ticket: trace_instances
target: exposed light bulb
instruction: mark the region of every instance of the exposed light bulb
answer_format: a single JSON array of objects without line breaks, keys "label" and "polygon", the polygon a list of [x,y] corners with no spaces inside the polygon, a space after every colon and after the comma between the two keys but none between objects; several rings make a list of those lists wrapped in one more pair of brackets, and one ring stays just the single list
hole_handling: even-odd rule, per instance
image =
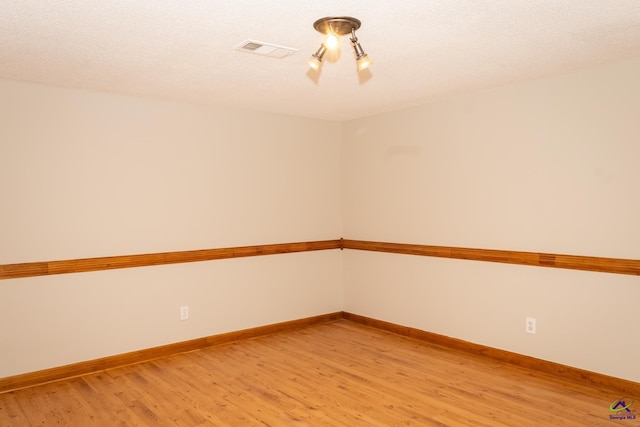
[{"label": "exposed light bulb", "polygon": [[321,61],[314,55],[313,55],[308,59],[307,63],[310,68],[317,71],[320,67],[321,65]]},{"label": "exposed light bulb", "polygon": [[357,65],[358,71],[362,71],[368,68],[372,63],[371,59],[365,53],[365,55],[357,60]]},{"label": "exposed light bulb", "polygon": [[339,44],[339,40],[337,36],[333,33],[329,32],[326,39],[324,44],[326,45],[327,49],[332,50],[334,50],[338,48]]}]

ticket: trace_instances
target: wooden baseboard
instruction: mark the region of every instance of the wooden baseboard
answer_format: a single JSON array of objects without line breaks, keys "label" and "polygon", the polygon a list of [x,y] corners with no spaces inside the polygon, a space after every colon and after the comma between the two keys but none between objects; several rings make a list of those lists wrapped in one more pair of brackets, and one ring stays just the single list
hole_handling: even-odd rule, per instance
[{"label": "wooden baseboard", "polygon": [[561,377],[566,380],[587,384],[600,388],[618,391],[623,395],[640,396],[640,383],[605,375],[515,353],[457,339],[348,312],[336,312],[327,314],[268,325],[206,337],[73,364],[4,378],[0,378],[0,393],[31,387],[51,382],[58,381],[102,371],[214,346],[267,335],[299,329],[343,319],[403,336],[427,342],[434,345],[481,356],[540,372]]},{"label": "wooden baseboard", "polygon": [[560,377],[567,380],[584,384],[587,383],[598,388],[614,390],[625,395],[640,396],[640,383],[609,376],[536,358],[465,341],[417,329],[346,312],[342,316],[348,320],[378,329],[427,342],[432,344],[467,353],[478,355],[532,370]]},{"label": "wooden baseboard", "polygon": [[343,318],[342,312],[337,312],[268,325],[206,337],[102,358],[18,375],[4,378],[0,378],[0,393],[31,387],[51,382],[68,379],[101,371],[138,363],[214,346],[291,330],[296,330],[315,325],[331,322]]}]

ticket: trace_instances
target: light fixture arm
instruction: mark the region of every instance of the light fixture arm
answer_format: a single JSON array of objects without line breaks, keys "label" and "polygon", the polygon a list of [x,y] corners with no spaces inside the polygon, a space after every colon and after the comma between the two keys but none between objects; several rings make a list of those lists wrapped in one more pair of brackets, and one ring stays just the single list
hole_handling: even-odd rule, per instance
[{"label": "light fixture arm", "polygon": [[321,62],[323,58],[325,53],[326,53],[327,48],[324,43],[323,43],[316,52],[316,53],[312,55],[317,58],[318,58]]},{"label": "light fixture arm", "polygon": [[356,59],[358,60],[366,56],[366,54],[358,41],[358,39],[355,33],[355,29],[352,28],[352,36],[350,40],[352,44],[356,55]]}]

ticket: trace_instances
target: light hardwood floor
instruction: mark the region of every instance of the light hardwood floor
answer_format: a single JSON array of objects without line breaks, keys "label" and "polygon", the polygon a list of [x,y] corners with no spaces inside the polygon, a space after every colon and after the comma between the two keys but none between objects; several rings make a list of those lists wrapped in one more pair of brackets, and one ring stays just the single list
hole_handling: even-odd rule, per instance
[{"label": "light hardwood floor", "polygon": [[395,426],[639,426],[640,419],[610,420],[610,403],[622,397],[613,391],[595,389],[591,386],[566,382],[559,378],[476,356],[457,352],[368,327],[346,320],[339,321],[214,347],[36,387],[0,394],[0,426],[147,426]]}]

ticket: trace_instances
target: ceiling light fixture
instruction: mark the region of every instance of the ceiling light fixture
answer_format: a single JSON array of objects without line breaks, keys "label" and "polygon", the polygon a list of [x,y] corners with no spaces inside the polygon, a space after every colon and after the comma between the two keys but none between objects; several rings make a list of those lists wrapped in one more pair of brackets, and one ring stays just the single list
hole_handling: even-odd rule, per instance
[{"label": "ceiling light fixture", "polygon": [[327,37],[320,47],[311,57],[307,62],[310,67],[315,70],[319,70],[325,54],[327,50],[337,49],[339,46],[339,37],[349,34],[351,35],[350,41],[353,47],[359,72],[369,67],[372,62],[361,46],[356,36],[355,31],[360,28],[362,22],[357,19],[350,17],[325,17],[314,22],[313,26],[319,32],[327,36]]}]

